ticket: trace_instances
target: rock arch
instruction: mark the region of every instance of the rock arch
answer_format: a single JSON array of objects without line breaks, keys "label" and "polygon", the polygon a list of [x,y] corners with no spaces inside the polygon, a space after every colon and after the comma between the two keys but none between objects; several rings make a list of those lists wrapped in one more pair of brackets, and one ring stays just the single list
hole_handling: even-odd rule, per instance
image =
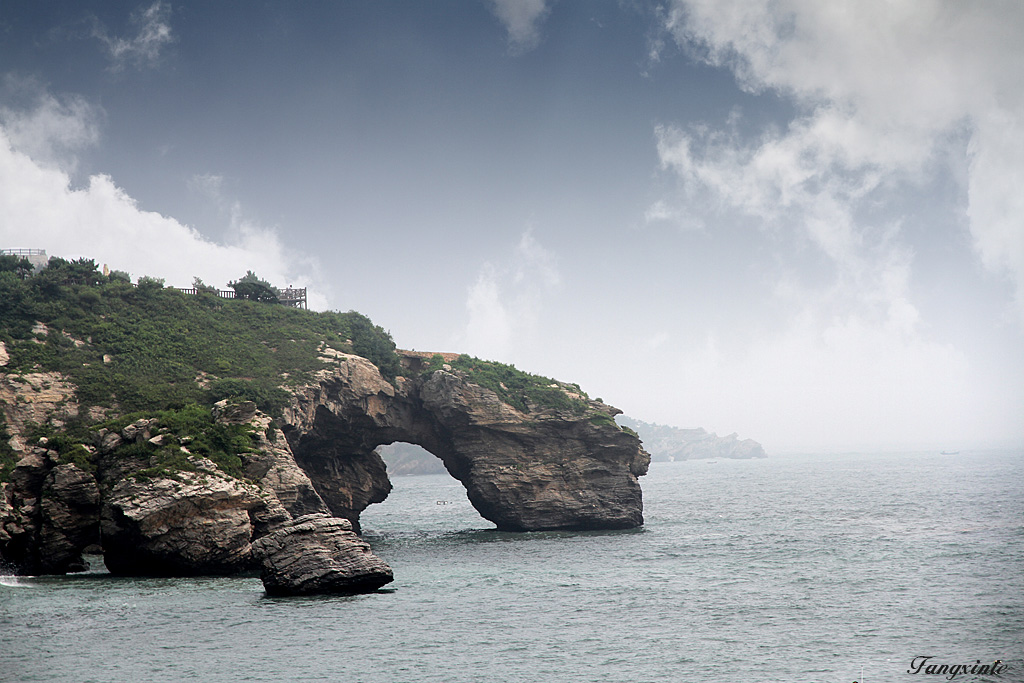
[{"label": "rock arch", "polygon": [[482,516],[504,530],[617,529],[637,527],[643,523],[641,490],[637,478],[646,473],[650,458],[636,437],[617,428],[611,419],[593,419],[621,412],[602,403],[591,402],[585,415],[553,410],[520,411],[501,401],[495,393],[444,369],[413,379],[398,377],[394,385],[385,380],[373,364],[359,356],[338,355],[335,369],[321,372],[315,382],[296,389],[291,407],[285,411],[283,428],[296,460],[335,515],[349,519],[357,529],[360,514],[368,505],[385,500],[391,488],[384,463],[375,448],[398,441],[416,444],[441,459],[448,472],[465,486],[470,502]]}]

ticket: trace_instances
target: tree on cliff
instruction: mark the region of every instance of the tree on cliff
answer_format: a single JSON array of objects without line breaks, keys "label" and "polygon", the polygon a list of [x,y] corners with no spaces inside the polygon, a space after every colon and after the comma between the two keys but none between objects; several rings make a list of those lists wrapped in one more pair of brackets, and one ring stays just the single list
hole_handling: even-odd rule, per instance
[{"label": "tree on cliff", "polygon": [[33,272],[33,266],[26,258],[13,255],[0,254],[0,272],[12,272],[22,279],[26,278]]},{"label": "tree on cliff", "polygon": [[261,279],[252,271],[248,270],[245,276],[236,281],[227,283],[235,292],[237,298],[245,299],[270,303],[279,303],[279,295],[278,290],[265,280]]}]

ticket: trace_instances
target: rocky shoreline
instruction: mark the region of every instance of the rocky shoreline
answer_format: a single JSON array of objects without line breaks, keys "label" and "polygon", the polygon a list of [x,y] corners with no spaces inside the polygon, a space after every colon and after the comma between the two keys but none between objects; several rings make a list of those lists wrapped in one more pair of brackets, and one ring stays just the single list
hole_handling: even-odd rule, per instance
[{"label": "rocky shoreline", "polygon": [[272,420],[249,402],[219,402],[213,409],[214,424],[248,435],[250,446],[240,456],[240,470],[229,474],[222,465],[189,451],[190,437],[172,433],[158,418],[140,418],[115,431],[101,428],[93,433],[93,443],[65,453],[44,437],[31,444],[21,426],[44,414],[51,425],[77,413],[71,385],[61,376],[45,383],[69,389],[48,403],[40,401],[29,384],[5,382],[12,399],[2,405],[18,460],[0,499],[0,560],[17,574],[58,574],[84,570],[83,552],[100,547],[110,572],[123,575],[213,575],[260,569],[268,594],[374,591],[392,579],[391,569],[358,536],[360,514],[369,504],[383,501],[392,487],[377,447],[398,441],[418,444],[440,458],[449,473],[464,484],[470,501],[483,517],[505,530],[618,529],[642,525],[642,495],[637,478],[646,473],[650,459],[635,436],[618,428],[612,419],[620,410],[587,399],[583,412],[528,405],[525,411],[503,402],[495,392],[448,368],[388,382],[372,362],[355,355],[331,352],[331,368],[319,371],[311,382],[291,390],[292,400],[280,419]]}]

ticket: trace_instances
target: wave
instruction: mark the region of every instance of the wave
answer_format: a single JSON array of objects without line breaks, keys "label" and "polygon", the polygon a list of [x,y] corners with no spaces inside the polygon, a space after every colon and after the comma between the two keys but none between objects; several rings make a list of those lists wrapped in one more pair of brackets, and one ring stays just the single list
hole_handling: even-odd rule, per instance
[{"label": "wave", "polygon": [[6,575],[0,575],[0,585],[10,587],[22,588],[27,587],[31,587],[33,584],[31,580],[35,578],[30,576]]}]

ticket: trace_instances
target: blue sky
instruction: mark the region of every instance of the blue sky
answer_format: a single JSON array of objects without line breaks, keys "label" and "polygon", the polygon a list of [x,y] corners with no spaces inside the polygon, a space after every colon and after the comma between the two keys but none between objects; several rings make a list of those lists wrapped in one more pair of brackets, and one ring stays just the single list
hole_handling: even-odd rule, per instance
[{"label": "blue sky", "polygon": [[188,286],[195,276],[220,287],[250,269],[277,284],[309,286],[316,308],[362,311],[391,331],[400,347],[465,352],[574,382],[639,419],[757,438],[770,450],[997,447],[1024,442],[1024,169],[1023,6],[1018,2],[780,2],[468,0],[463,2],[153,3],[5,1],[0,8],[0,247],[35,247]]}]

